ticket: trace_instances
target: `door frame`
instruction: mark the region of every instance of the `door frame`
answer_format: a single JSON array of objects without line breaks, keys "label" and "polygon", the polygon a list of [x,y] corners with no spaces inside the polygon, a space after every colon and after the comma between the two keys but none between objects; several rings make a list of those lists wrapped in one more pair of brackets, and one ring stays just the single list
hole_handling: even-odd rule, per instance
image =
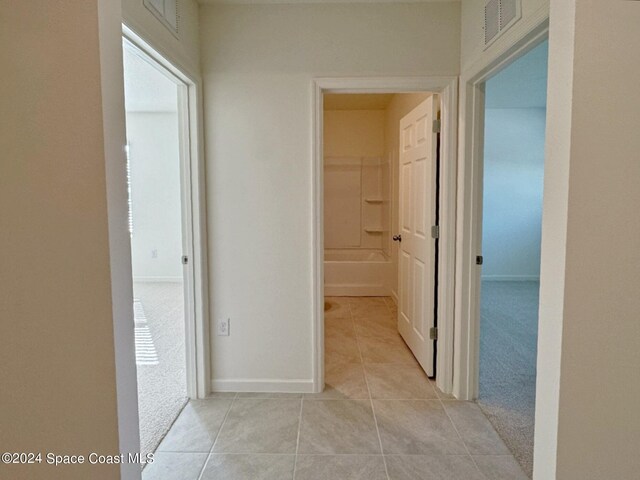
[{"label": "door frame", "polygon": [[464,74],[461,79],[459,155],[457,211],[456,267],[455,308],[455,323],[453,396],[461,400],[476,400],[479,394],[480,304],[481,268],[477,268],[475,256],[482,255],[483,162],[484,150],[484,94],[485,82],[548,38],[549,22],[548,10],[541,10],[539,15],[531,18],[523,36],[502,50],[493,60]]},{"label": "door frame", "polygon": [[130,28],[123,24],[123,38],[127,46],[156,69],[176,83],[178,87],[178,108],[180,151],[182,229],[183,235],[183,255],[188,256],[188,262],[183,269],[185,309],[185,340],[186,380],[187,394],[189,398],[205,398],[210,392],[210,327],[209,316],[206,211],[201,97],[202,87],[200,78],[188,74],[165,57]]},{"label": "door frame", "polygon": [[312,352],[313,360],[313,391],[317,393],[324,389],[324,231],[323,204],[324,195],[323,168],[323,96],[328,93],[340,93],[361,94],[431,92],[439,94],[441,103],[440,190],[440,239],[438,285],[438,317],[439,339],[437,355],[438,374],[435,381],[439,389],[445,393],[451,393],[453,387],[454,295],[456,206],[456,189],[458,94],[458,76],[439,76],[435,77],[331,77],[315,78],[312,82],[312,120],[313,124],[312,153],[312,248],[313,255],[312,276],[313,300],[312,304],[313,332]]}]

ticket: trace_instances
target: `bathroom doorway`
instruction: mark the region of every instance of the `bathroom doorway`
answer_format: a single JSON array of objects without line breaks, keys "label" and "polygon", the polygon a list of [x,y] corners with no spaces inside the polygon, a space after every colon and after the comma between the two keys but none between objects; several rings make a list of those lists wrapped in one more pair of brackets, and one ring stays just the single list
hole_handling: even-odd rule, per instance
[{"label": "bathroom doorway", "polygon": [[[316,166],[322,168],[321,196],[322,268],[324,275],[321,295],[323,308],[322,365],[317,365],[324,375],[324,396],[344,398],[361,398],[375,375],[398,379],[408,375],[419,384],[435,386],[437,307],[441,293],[436,291],[437,276],[435,243],[438,237],[436,211],[440,196],[436,184],[442,173],[438,170],[439,138],[440,88],[432,91],[416,89],[370,93],[330,91],[322,92],[321,162]],[[446,364],[441,384],[447,389],[449,372]],[[429,247],[423,249],[419,240],[423,240]]]},{"label": "bathroom doorway", "polygon": [[435,225],[435,211],[437,156],[437,134],[432,127],[437,118],[438,98],[432,93],[402,93],[398,94],[327,94],[324,99],[323,147],[324,155],[324,191],[325,297],[328,308],[325,314],[325,393],[352,398],[378,379],[388,383],[411,374],[412,383],[430,385],[424,374],[434,378],[434,339],[429,339],[428,332],[434,326],[435,268],[435,241],[426,225]]}]

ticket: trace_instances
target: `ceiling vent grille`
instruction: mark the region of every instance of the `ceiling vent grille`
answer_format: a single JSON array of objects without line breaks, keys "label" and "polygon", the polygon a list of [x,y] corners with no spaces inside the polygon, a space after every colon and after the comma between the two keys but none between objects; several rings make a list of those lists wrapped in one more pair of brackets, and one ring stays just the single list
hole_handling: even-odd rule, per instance
[{"label": "ceiling vent grille", "polygon": [[518,15],[518,2],[515,0],[500,0],[500,29],[501,31],[507,28],[517,19]]},{"label": "ceiling vent grille", "polygon": [[178,38],[180,21],[179,8],[179,0],[143,0],[144,6],[172,33]]},{"label": "ceiling vent grille", "polygon": [[497,38],[521,18],[521,0],[490,0],[485,3],[484,16],[484,39],[485,49],[489,47]]},{"label": "ceiling vent grille", "polygon": [[499,33],[500,29],[500,0],[491,0],[485,5],[484,20],[484,35],[485,45],[487,45],[495,39]]}]

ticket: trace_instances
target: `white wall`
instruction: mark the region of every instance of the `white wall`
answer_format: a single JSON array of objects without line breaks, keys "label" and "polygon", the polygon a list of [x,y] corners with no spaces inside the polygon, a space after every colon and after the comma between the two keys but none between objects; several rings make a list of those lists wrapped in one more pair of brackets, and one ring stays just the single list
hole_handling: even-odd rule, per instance
[{"label": "white wall", "polygon": [[537,387],[534,479],[586,480],[607,478],[626,479],[636,478],[640,469],[640,416],[637,409],[640,404],[640,296],[638,290],[640,283],[640,214],[639,162],[640,138],[637,133],[640,108],[640,66],[633,55],[640,50],[640,3],[590,0],[552,0],[551,13],[547,136],[542,251],[538,361]]},{"label": "white wall", "polygon": [[382,203],[369,203],[367,199],[381,199],[383,194],[383,180],[388,181],[388,172],[383,172],[389,165],[383,161],[385,142],[384,128],[385,110],[324,110],[324,222],[325,248],[382,248],[382,233],[373,233],[366,231],[377,228],[383,228],[388,235],[389,224],[384,225],[382,221]]},{"label": "white wall", "polygon": [[383,155],[385,146],[384,128],[385,110],[324,110],[324,156],[329,157],[379,157]]},{"label": "white wall", "polygon": [[502,280],[534,280],[539,278],[542,204],[544,161],[545,124],[546,110],[542,108],[485,109],[483,220],[482,252],[484,259],[482,270],[483,279]]},{"label": "white wall", "polygon": [[133,224],[132,251],[133,280],[162,281],[182,281],[182,268],[180,258],[183,253],[182,242],[180,183],[179,129],[177,112],[127,112],[127,138],[129,145],[131,168],[131,185]]},{"label": "white wall", "polygon": [[[5,452],[33,452],[88,453],[92,451],[118,453],[121,447],[135,451],[129,435],[118,435],[118,417],[129,419],[128,433],[136,438],[137,426],[130,414],[135,412],[135,399],[116,391],[116,368],[122,373],[114,351],[120,352],[121,324],[132,323],[132,311],[121,310],[119,300],[131,293],[125,269],[128,257],[112,259],[124,231],[109,231],[112,202],[107,200],[107,184],[115,167],[123,168],[124,119],[121,72],[119,8],[118,4],[84,0],[59,2],[37,1],[16,2],[3,10],[0,37],[0,60],[6,69],[3,74],[4,93],[0,98],[0,111],[10,113],[10,121],[4,121],[0,133],[3,155],[0,165],[0,257],[3,273],[0,277],[0,384],[0,444]],[[120,479],[119,465],[91,465],[51,466],[44,463],[32,465],[1,465],[2,478],[23,479]],[[130,364],[129,378],[135,378],[135,363]],[[129,338],[130,354],[133,362],[133,338]]]},{"label": "white wall", "polygon": [[459,66],[459,3],[430,3],[426,4],[307,5],[201,5],[201,38],[207,144],[207,172],[212,318],[232,317],[231,337],[212,337],[212,371],[215,380],[275,381],[275,388],[282,388],[283,382],[290,381],[295,389],[310,388],[312,376],[312,164],[311,160],[312,78],[316,76],[415,75],[457,75]]},{"label": "white wall", "polygon": [[200,50],[198,30],[198,5],[196,0],[177,0],[179,17],[179,33],[177,37],[156,18],[144,5],[142,0],[122,0],[122,13],[124,23],[131,28],[139,35],[148,42],[160,53],[188,74],[199,75],[200,71]]}]

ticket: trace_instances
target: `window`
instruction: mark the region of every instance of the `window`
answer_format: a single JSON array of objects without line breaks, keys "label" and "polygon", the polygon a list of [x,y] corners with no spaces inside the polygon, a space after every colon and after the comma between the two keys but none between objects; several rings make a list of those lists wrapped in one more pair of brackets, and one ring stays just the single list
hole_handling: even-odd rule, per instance
[{"label": "window", "polygon": [[131,163],[130,146],[128,142],[125,146],[126,162],[127,195],[128,215],[128,228],[131,238],[133,235],[133,215],[132,200]]}]

